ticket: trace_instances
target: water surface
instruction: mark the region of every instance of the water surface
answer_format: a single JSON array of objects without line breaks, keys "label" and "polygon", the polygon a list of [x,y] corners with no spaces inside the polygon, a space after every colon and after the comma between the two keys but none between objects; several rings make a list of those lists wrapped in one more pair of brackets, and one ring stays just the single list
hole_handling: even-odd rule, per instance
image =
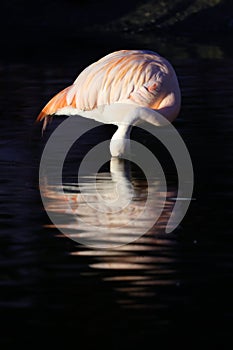
[{"label": "water surface", "polygon": [[[194,165],[195,183],[193,198],[188,213],[177,229],[170,234],[165,234],[165,227],[173,206],[177,190],[177,180],[175,170],[168,156],[156,141],[141,137],[140,131],[135,130],[132,135],[160,156],[162,165],[166,170],[168,193],[159,192],[166,200],[160,217],[155,226],[147,233],[128,244],[111,249],[96,249],[83,245],[61,233],[51,222],[45,211],[40,197],[38,175],[40,158],[46,139],[63,118],[53,122],[42,140],[39,127],[33,123],[37,114],[51,96],[72,82],[80,70],[108,49],[103,45],[91,55],[88,49],[75,57],[70,54],[68,64],[64,64],[59,60],[26,62],[12,60],[1,64],[1,141],[0,163],[1,199],[0,205],[1,237],[0,283],[1,287],[1,343],[2,347],[36,343],[43,345],[49,341],[53,344],[67,346],[84,341],[85,347],[102,346],[111,349],[135,346],[147,347],[153,340],[153,347],[157,344],[176,344],[180,347],[195,348],[201,344],[227,344],[231,339],[233,311],[232,296],[232,204],[232,133],[233,129],[232,112],[232,59],[223,55],[202,57],[183,55],[183,51],[170,52],[169,58],[177,71],[182,91],[182,109],[179,117],[174,124],[188,147]],[[71,160],[79,162],[85,152],[100,140],[109,139],[115,130],[113,126],[101,126],[94,130],[91,138],[83,138],[81,148],[71,156],[64,178],[64,188],[69,201],[73,201],[75,209],[83,209],[79,201],[79,190]],[[134,187],[134,207],[131,212],[142,205],[147,193],[147,183],[140,169],[131,163],[131,179],[123,183]],[[114,236],[118,233],[119,226],[126,217],[114,216],[102,218],[85,209],[81,214],[92,222],[99,219],[99,225],[115,227]],[[106,196],[113,191],[110,164],[106,163],[98,176],[99,191]],[[64,209],[58,186],[47,185],[47,195],[50,200],[51,210],[58,212]],[[159,208],[158,184],[154,178],[156,201],[153,208]],[[120,232],[123,238],[134,234],[134,228]],[[81,227],[73,233],[79,235],[91,233]],[[90,195],[91,187],[86,179],[82,185]],[[68,213],[67,220],[63,225],[71,224]]]}]

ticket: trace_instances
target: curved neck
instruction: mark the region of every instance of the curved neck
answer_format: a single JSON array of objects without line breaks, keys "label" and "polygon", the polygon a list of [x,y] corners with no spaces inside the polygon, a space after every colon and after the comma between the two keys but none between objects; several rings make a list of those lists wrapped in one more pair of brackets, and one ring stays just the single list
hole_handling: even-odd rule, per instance
[{"label": "curved neck", "polygon": [[132,126],[133,125],[124,124],[120,124],[122,125],[119,125],[117,130],[114,134],[111,140],[110,145],[110,151],[112,156],[120,158],[121,157],[126,153],[129,151],[130,139],[130,133]]},{"label": "curved neck", "polygon": [[165,118],[171,122],[176,118],[180,110],[181,104],[181,95],[179,85],[177,78],[175,74],[173,74],[173,77],[170,83],[170,90],[167,94],[163,99],[158,107],[158,112],[162,114]]}]

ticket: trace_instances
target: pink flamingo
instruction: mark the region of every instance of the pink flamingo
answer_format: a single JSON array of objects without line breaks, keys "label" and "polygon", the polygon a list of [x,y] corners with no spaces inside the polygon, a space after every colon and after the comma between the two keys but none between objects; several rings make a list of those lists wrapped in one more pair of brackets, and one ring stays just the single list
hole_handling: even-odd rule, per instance
[{"label": "pink flamingo", "polygon": [[39,121],[44,120],[43,128],[45,128],[49,117],[53,115],[78,115],[96,120],[100,122],[113,124],[119,126],[112,138],[110,144],[110,152],[113,157],[122,157],[128,146],[130,134],[133,125],[137,125],[141,121],[145,121],[157,126],[161,126],[161,115],[171,122],[176,118],[180,110],[181,99],[179,85],[175,71],[169,62],[155,52],[142,50],[121,50],[109,54],[100,59],[83,70],[71,86],[69,86],[53,97],[42,110],[37,119]]}]

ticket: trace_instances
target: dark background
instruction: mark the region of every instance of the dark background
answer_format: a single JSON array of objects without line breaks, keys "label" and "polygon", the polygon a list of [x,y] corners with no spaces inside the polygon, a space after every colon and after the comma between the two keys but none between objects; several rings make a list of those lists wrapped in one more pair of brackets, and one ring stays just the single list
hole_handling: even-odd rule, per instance
[{"label": "dark background", "polygon": [[111,45],[122,37],[122,33],[127,34],[133,38],[139,34],[146,38],[150,36],[164,38],[170,37],[191,42],[216,43],[224,48],[228,53],[232,53],[232,47],[231,42],[233,26],[232,10],[233,6],[231,0],[216,0],[210,1],[206,0],[186,1],[179,0],[173,1],[142,1],[138,0],[118,1],[104,0],[100,1],[88,0],[83,1],[67,0],[52,1],[40,0],[35,2],[24,0],[1,2],[0,26],[1,34],[1,57],[31,59],[45,60],[51,57],[66,56],[72,53],[78,53],[84,47],[103,47],[107,44]]},{"label": "dark background", "polygon": [[[232,298],[233,292],[232,173],[233,126],[232,117],[232,80],[233,72],[232,57],[233,1],[215,0],[133,1],[64,1],[16,1],[1,2],[0,9],[0,112],[1,128],[0,151],[0,231],[0,344],[1,348],[58,346],[93,349],[98,346],[108,349],[129,348],[149,348],[232,349],[233,307]],[[40,157],[45,140],[41,138],[40,126],[34,122],[41,109],[52,96],[72,82],[85,66],[111,51],[131,48],[157,51],[169,59],[175,67],[181,87],[182,99],[181,113],[174,124],[186,143],[193,162],[195,178],[194,197],[187,214],[179,227],[168,237],[159,229],[148,244],[140,243],[127,247],[125,257],[117,250],[113,257],[107,252],[94,251],[62,236],[51,224],[43,208],[38,187],[38,172]],[[95,139],[112,134],[113,129],[105,126]],[[111,263],[123,264],[123,268],[110,268]],[[133,269],[132,264],[139,261],[138,268]],[[56,127],[55,121],[50,130]]]}]

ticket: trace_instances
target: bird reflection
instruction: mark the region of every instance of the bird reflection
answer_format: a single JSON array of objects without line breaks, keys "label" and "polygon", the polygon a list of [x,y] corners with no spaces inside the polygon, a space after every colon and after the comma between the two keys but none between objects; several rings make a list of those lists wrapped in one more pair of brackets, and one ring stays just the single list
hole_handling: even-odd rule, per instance
[{"label": "bird reflection", "polygon": [[[145,217],[141,214],[148,195],[147,183],[144,179],[131,174],[130,163],[123,160],[112,158],[110,164],[110,173],[101,173],[96,177],[84,177],[82,183],[69,183],[63,184],[64,193],[61,187],[45,183],[42,191],[43,195],[47,197],[48,201],[47,211],[53,211],[58,215],[62,213],[63,222],[57,228],[66,234],[59,237],[67,236],[80,243],[87,242],[76,247],[70,254],[77,259],[85,259],[90,270],[82,272],[86,278],[92,278],[93,274],[101,275],[104,282],[110,284],[116,293],[116,302],[124,308],[140,308],[152,307],[150,301],[156,297],[156,288],[177,284],[174,266],[176,259],[174,252],[175,241],[171,239],[171,234],[165,234],[165,229],[173,208],[176,188],[169,188],[166,193],[161,193],[159,179],[154,179],[154,196],[150,200],[150,208]],[[147,221],[155,217],[160,213],[158,220],[144,235],[137,234]],[[119,198],[123,195],[125,207],[118,211],[118,205],[123,204]],[[134,225],[128,223],[130,219],[139,216]],[[103,230],[103,234],[96,234],[96,225]],[[101,211],[102,206],[107,206],[109,203],[109,211]],[[114,211],[110,204],[115,198]],[[97,192],[93,183],[93,178],[95,178]],[[67,212],[67,201],[71,206]],[[55,228],[54,224],[46,225]],[[102,200],[98,197],[100,193]]]},{"label": "bird reflection", "polygon": [[150,189],[148,189],[147,179],[142,179],[132,176],[130,166],[130,162],[111,157],[110,166],[110,172],[105,172],[94,174],[82,175],[77,182],[67,183],[59,185],[49,184],[44,181],[41,187],[42,198],[46,198],[46,209],[52,216],[56,215],[56,227],[70,238],[83,244],[97,248],[111,248],[129,243],[137,239],[153,227],[159,218],[164,208],[167,194],[165,190],[164,185],[159,178],[150,179]]}]

